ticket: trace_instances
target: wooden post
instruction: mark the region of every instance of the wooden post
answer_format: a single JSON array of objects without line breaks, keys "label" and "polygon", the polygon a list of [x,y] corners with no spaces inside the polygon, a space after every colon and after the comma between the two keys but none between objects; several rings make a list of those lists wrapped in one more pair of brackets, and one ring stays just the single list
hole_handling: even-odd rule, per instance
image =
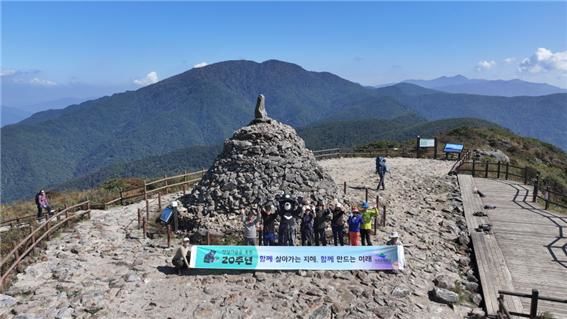
[{"label": "wooden post", "polygon": [[165,180],[165,184],[166,188],[165,187],[166,193],[167,194],[169,193],[169,189],[168,184],[169,184],[167,179],[167,175],[164,176]]},{"label": "wooden post", "polygon": [[120,202],[121,206],[124,206],[123,197],[123,192],[124,191],[120,190]]},{"label": "wooden post", "polygon": [[149,202],[147,198],[146,201],[146,220],[149,220]]},{"label": "wooden post", "polygon": [[69,227],[69,223],[68,219],[69,215],[68,217],[68,211],[65,211],[65,219],[66,219],[65,223],[65,227]]},{"label": "wooden post", "polygon": [[147,221],[145,217],[142,219],[143,231],[143,236],[144,240],[146,238],[147,228]]},{"label": "wooden post", "polygon": [[49,232],[50,227],[49,226],[49,219],[47,219],[46,222],[46,239],[48,240],[50,239]]},{"label": "wooden post", "polygon": [[438,143],[436,136],[434,139],[434,159],[437,159]]},{"label": "wooden post", "polygon": [[345,180],[343,187],[344,195],[348,194],[347,193],[347,183]]},{"label": "wooden post", "polygon": [[509,176],[509,162],[506,163],[505,176],[505,180],[508,180]]},{"label": "wooden post", "polygon": [[537,317],[538,302],[539,292],[537,289],[532,289],[531,303],[530,310],[530,318],[532,319],[536,319]]},{"label": "wooden post", "polygon": [[383,205],[382,221],[382,226],[385,227],[386,225],[386,215],[387,217],[386,207],[387,206]]},{"label": "wooden post", "polygon": [[187,194],[186,193],[186,184],[184,184],[182,185],[183,195]]},{"label": "wooden post", "polygon": [[145,179],[144,182],[144,201],[145,199],[147,203],[147,187]]},{"label": "wooden post", "polygon": [[476,160],[477,159],[473,159],[472,164],[472,175],[474,178],[475,174]]},{"label": "wooden post", "polygon": [[167,224],[167,247],[170,248],[171,246],[171,228],[170,224]]},{"label": "wooden post", "polygon": [[368,202],[368,187],[365,187],[365,202],[369,203]]},{"label": "wooden post", "polygon": [[161,194],[162,193],[158,192],[158,210],[160,213],[162,209],[161,200]]},{"label": "wooden post", "polygon": [[549,186],[546,187],[545,200],[545,210],[548,210],[549,206],[549,196],[550,198]]},{"label": "wooden post", "polygon": [[485,178],[488,178],[489,164],[489,163],[487,160],[485,163]]},{"label": "wooden post", "polygon": [[536,202],[537,200],[538,191],[540,179],[540,173],[538,172],[536,176],[536,179],[534,183],[533,189],[533,193],[532,202]]},{"label": "wooden post", "polygon": [[420,146],[420,138],[419,134],[416,138],[416,158],[419,158]]},{"label": "wooden post", "polygon": [[142,228],[141,227],[141,212],[140,208],[138,208],[137,213],[138,229]]},{"label": "wooden post", "polygon": [[524,168],[524,184],[527,185],[528,183],[528,168],[526,165]]},{"label": "wooden post", "polygon": [[377,225],[378,219],[377,221],[377,216],[379,213],[379,197],[377,194],[376,199],[376,207],[377,213],[374,217],[374,236],[378,235],[377,234]]},{"label": "wooden post", "polygon": [[499,161],[498,160],[497,167],[497,179],[501,178],[500,177],[501,166],[501,162]]}]

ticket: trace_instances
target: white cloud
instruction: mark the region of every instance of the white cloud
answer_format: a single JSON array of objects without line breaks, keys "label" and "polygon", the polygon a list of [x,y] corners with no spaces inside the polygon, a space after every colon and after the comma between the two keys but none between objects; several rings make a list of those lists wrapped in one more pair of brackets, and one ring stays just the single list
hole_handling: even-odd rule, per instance
[{"label": "white cloud", "polygon": [[16,70],[10,69],[1,69],[0,72],[0,77],[11,76],[16,74],[17,72]]},{"label": "white cloud", "polygon": [[206,62],[203,62],[196,64],[192,67],[195,68],[199,68],[207,66],[209,64]]},{"label": "white cloud", "polygon": [[151,71],[153,72],[149,72],[144,78],[134,80],[133,83],[139,86],[145,86],[156,83],[160,80],[159,79],[157,74],[155,71]]},{"label": "white cloud", "polygon": [[477,63],[476,70],[480,72],[481,71],[489,70],[495,66],[496,64],[497,63],[493,60],[487,61],[489,60],[482,60]]},{"label": "white cloud", "polygon": [[56,82],[44,79],[42,79],[35,77],[28,81],[28,83],[33,85],[40,86],[44,86],[48,87],[57,85],[57,83]]},{"label": "white cloud", "polygon": [[520,72],[538,73],[550,71],[567,72],[567,51],[561,51],[553,53],[551,50],[544,48],[538,48],[534,54],[531,57],[523,59],[518,68]]},{"label": "white cloud", "polygon": [[509,58],[505,58],[504,61],[507,64],[511,64],[515,62],[516,60],[516,58],[514,57],[507,57]]}]

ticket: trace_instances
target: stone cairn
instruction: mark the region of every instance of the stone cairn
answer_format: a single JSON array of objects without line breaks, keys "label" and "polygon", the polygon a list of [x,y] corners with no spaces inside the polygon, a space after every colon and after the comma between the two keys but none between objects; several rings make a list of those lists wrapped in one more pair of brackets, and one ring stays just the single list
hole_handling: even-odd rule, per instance
[{"label": "stone cairn", "polygon": [[258,96],[254,120],[247,126],[236,131],[232,137],[224,141],[224,149],[199,183],[194,188],[191,194],[182,199],[186,207],[198,216],[213,216],[239,214],[241,208],[250,208],[253,204],[262,205],[275,202],[275,195],[286,193],[316,200],[330,200],[336,197],[337,191],[336,184],[317,162],[312,152],[306,148],[303,139],[299,137],[293,128],[268,117],[265,107],[265,99],[263,95]]}]

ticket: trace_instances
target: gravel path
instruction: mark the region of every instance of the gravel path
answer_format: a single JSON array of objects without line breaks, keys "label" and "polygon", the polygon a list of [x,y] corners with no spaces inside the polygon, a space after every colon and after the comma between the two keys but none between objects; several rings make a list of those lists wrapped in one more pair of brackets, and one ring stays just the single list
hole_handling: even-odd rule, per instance
[{"label": "gravel path", "polygon": [[[466,246],[459,243],[463,220],[455,178],[446,176],[452,162],[394,158],[388,159],[391,172],[387,177],[386,190],[379,193],[388,210],[387,226],[379,231],[374,240],[375,244],[383,244],[387,233],[398,230],[405,245],[409,245],[406,250],[407,270],[400,274],[369,271],[341,271],[245,272],[197,271],[183,276],[172,275],[170,265],[172,249],[163,248],[164,239],[142,240],[136,224],[136,211],[143,203],[93,212],[91,222],[83,222],[49,242],[46,253],[19,275],[14,284],[6,293],[9,297],[0,298],[0,318],[239,318],[462,318],[474,307],[474,275],[469,266],[469,252]],[[373,159],[327,159],[320,162],[341,188],[344,181],[350,185],[371,187],[370,198],[375,198],[376,178]],[[459,293],[460,303],[450,306],[430,300],[429,292],[433,290],[435,277],[438,287],[448,286]],[[358,202],[364,198],[364,190],[348,189],[347,199]],[[169,195],[165,202],[175,197]]]}]

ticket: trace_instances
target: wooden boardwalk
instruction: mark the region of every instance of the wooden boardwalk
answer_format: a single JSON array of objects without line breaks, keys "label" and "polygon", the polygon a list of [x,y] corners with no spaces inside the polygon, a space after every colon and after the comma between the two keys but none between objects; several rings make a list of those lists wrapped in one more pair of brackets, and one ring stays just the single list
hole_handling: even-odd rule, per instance
[{"label": "wooden boardwalk", "polygon": [[[543,210],[539,205],[531,202],[532,189],[528,186],[512,181],[473,178],[468,175],[459,175],[459,182],[462,194],[466,217],[473,244],[488,315],[494,315],[498,308],[497,299],[497,290],[505,290],[523,293],[530,293],[532,289],[538,289],[541,296],[567,299],[567,216]],[[505,296],[506,305],[509,311],[529,313],[531,299]],[[540,301],[538,312],[550,311],[557,318],[567,318],[567,305]],[[491,224],[493,229],[489,233],[475,231],[479,224]],[[489,216],[481,217],[472,215],[479,210],[484,212]],[[485,195],[483,199],[473,192],[475,187]],[[495,205],[496,209],[484,209],[484,205]]]}]

